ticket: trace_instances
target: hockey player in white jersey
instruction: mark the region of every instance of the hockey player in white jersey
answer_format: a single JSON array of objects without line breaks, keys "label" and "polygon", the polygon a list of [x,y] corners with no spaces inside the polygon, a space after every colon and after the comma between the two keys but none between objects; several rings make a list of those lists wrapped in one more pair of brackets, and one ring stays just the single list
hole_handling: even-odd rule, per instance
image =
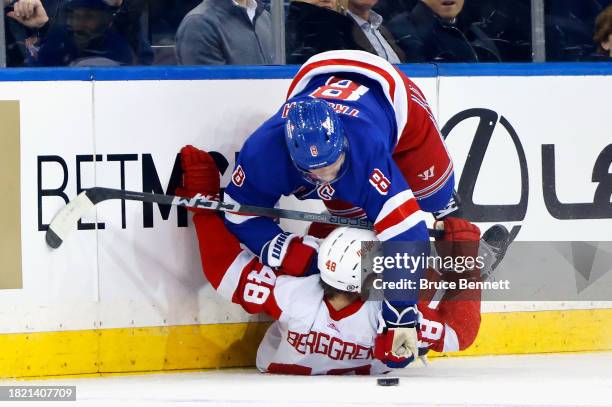
[{"label": "hockey player in white jersey", "polygon": [[[395,330],[386,330],[381,314],[384,303],[380,301],[368,301],[360,295],[361,276],[359,264],[363,255],[361,241],[376,241],[374,232],[345,228],[336,229],[321,243],[308,236],[287,235],[287,239],[302,244],[309,244],[319,252],[318,260],[320,273],[309,276],[287,275],[301,259],[285,256],[281,265],[273,269],[264,265],[249,251],[241,248],[238,240],[226,228],[221,218],[214,211],[194,210],[193,219],[198,239],[203,270],[209,282],[221,296],[239,305],[249,313],[266,313],[276,321],[269,328],[258,349],[256,364],[261,372],[310,375],[327,374],[378,374],[390,371],[390,366],[406,364],[405,346],[407,338],[394,338]],[[412,339],[421,350],[429,348],[439,351],[456,351],[467,348],[475,339],[480,323],[480,300],[443,302],[435,308],[427,301],[419,302],[419,326],[418,337]],[[182,187],[176,193],[190,198],[198,193],[208,196],[219,196],[219,173],[210,155],[188,145],[181,150],[181,162],[184,173]],[[444,239],[453,242],[459,235],[464,240],[478,242],[479,232],[477,227],[462,219],[446,218]]]}]

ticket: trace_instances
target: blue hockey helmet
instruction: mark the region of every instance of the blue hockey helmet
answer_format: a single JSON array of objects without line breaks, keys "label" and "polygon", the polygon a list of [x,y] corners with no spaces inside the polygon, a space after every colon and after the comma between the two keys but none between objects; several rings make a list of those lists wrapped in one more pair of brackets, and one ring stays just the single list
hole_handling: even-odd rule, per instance
[{"label": "blue hockey helmet", "polygon": [[[333,108],[325,101],[317,99],[311,99],[298,102],[289,110],[285,127],[285,139],[293,163],[308,181],[314,183],[321,183],[317,179],[312,177],[310,171],[334,164],[348,148],[348,142],[345,136],[342,123]],[[346,169],[348,156],[345,161],[339,174],[336,179],[340,178]]]}]

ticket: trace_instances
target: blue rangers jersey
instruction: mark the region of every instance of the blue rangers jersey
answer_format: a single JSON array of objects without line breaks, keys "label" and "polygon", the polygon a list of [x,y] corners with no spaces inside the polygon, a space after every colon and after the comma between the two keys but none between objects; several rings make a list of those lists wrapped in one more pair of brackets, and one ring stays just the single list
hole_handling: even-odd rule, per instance
[{"label": "blue rangers jersey", "polygon": [[[351,207],[334,214],[357,217],[366,217],[374,222],[376,234],[380,240],[417,241],[429,240],[422,210],[431,212],[441,210],[450,200],[454,186],[452,165],[424,97],[411,81],[390,65],[382,65],[375,56],[351,51],[333,51],[313,57],[303,66],[291,85],[286,103],[248,138],[239,154],[231,180],[225,192],[225,201],[268,207],[274,206],[282,195],[293,195],[300,199],[322,199],[331,209],[338,200],[350,203]],[[345,163],[348,167],[341,178],[331,183],[315,186],[304,180],[292,161],[285,143],[284,127],[287,113],[295,103],[309,98],[325,99],[334,108],[342,122],[349,146]],[[234,214],[226,214],[226,225],[253,253],[260,254],[267,244],[283,231],[272,219]],[[418,188],[412,191],[407,179],[412,179]],[[427,147],[421,157],[417,154],[422,145]]]}]

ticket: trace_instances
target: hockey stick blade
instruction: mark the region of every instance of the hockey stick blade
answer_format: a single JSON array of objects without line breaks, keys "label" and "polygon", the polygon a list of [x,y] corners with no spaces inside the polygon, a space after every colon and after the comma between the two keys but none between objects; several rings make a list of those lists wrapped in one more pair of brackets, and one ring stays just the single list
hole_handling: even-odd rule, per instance
[{"label": "hockey stick blade", "polygon": [[[98,203],[110,199],[119,199],[204,209],[235,213],[245,215],[262,216],[337,225],[370,230],[374,227],[371,221],[364,219],[348,218],[324,214],[319,214],[292,210],[254,206],[212,200],[200,195],[190,198],[168,195],[131,191],[100,187],[94,187],[81,192],[78,196],[59,211],[52,221],[46,234],[46,241],[51,248],[58,248],[71,230],[76,222]],[[438,236],[441,232],[429,230],[430,236]]]},{"label": "hockey stick blade", "polygon": [[45,236],[46,242],[50,247],[55,249],[59,247],[65,238],[70,232],[77,221],[96,205],[94,204],[88,195],[88,189],[79,194],[76,198],[72,200],[56,214],[49,226]]}]

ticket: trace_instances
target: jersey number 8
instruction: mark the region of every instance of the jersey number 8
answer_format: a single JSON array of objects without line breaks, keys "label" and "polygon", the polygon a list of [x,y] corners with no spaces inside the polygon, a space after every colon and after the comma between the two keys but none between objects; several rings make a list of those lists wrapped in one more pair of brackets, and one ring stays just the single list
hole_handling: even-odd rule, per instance
[{"label": "jersey number 8", "polygon": [[387,195],[391,184],[390,180],[377,168],[375,168],[370,176],[369,181],[372,186],[382,195]]},{"label": "jersey number 8", "polygon": [[328,79],[325,85],[318,88],[309,95],[313,97],[324,99],[331,99],[349,101],[355,101],[365,94],[369,89],[366,87],[352,81],[335,77],[332,77]]}]

